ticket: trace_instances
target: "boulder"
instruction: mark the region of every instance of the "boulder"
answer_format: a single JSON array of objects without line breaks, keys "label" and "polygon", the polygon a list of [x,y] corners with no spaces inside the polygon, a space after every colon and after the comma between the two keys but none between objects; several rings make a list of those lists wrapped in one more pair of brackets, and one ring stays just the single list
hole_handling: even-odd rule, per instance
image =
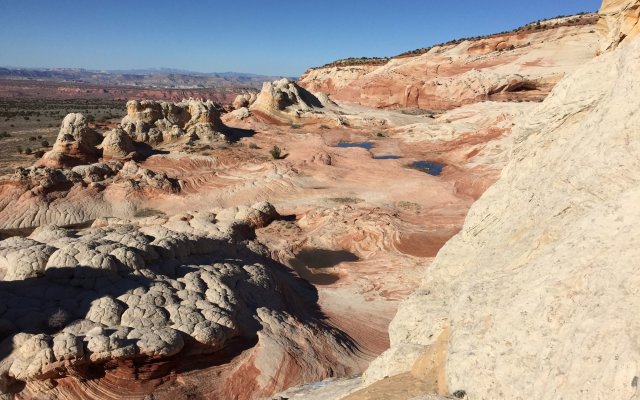
[{"label": "boulder", "polygon": [[101,146],[103,153],[102,155],[104,159],[119,159],[132,158],[135,154],[136,150],[130,136],[119,126],[106,134]]},{"label": "boulder", "polygon": [[242,93],[244,94],[239,94],[234,100],[232,104],[233,108],[237,110],[244,107],[248,108],[255,101],[257,97],[257,93]]}]

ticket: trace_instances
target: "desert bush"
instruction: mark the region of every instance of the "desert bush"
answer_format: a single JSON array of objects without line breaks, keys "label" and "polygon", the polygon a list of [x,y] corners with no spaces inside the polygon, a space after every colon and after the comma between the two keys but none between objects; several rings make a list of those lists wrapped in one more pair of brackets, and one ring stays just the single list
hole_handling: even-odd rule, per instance
[{"label": "desert bush", "polygon": [[24,150],[24,154],[31,155],[33,151],[32,150],[30,147],[28,147]]},{"label": "desert bush", "polygon": [[30,142],[31,141],[35,141],[37,140],[36,137],[32,136],[28,138]]},{"label": "desert bush", "polygon": [[46,140],[43,140],[41,143],[42,147],[49,147],[50,143]]},{"label": "desert bush", "polygon": [[16,151],[20,154],[24,153],[23,152],[23,150],[21,146],[17,146],[16,149]]},{"label": "desert bush", "polygon": [[38,149],[33,153],[35,158],[42,158],[45,153],[45,151],[41,149]]},{"label": "desert bush", "polygon": [[251,149],[259,149],[259,146],[258,145],[254,143],[251,143],[247,146]]},{"label": "desert bush", "polygon": [[280,148],[276,145],[274,145],[272,149],[270,151],[272,158],[277,160],[282,158],[282,153]]}]

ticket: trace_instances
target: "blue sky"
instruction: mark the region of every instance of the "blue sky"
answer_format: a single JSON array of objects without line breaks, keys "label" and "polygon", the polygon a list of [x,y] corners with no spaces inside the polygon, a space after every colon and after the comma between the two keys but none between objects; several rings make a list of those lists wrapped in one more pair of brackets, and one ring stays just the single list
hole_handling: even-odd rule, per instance
[{"label": "blue sky", "polygon": [[230,71],[292,76],[298,76],[307,68],[350,56],[387,56],[457,38],[493,33],[515,28],[531,21],[563,14],[597,10],[602,0],[542,0],[530,1],[508,0],[437,0],[320,0],[274,1],[265,0],[223,1],[137,0],[131,1],[109,0],[96,1],[44,0],[0,0],[0,66],[41,67],[78,67],[92,69],[176,68],[205,72],[221,72]]}]

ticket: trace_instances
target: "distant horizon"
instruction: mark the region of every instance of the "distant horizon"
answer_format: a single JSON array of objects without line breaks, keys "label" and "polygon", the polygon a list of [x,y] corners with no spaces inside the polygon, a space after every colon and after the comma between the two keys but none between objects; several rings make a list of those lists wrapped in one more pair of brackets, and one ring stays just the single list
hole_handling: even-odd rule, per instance
[{"label": "distant horizon", "polygon": [[52,71],[71,70],[81,70],[91,72],[106,72],[110,73],[119,72],[149,72],[153,71],[180,74],[180,73],[191,74],[211,75],[214,74],[234,74],[246,76],[255,76],[259,77],[263,76],[272,77],[277,77],[298,78],[298,76],[274,75],[268,75],[250,72],[236,71],[214,71],[206,72],[167,67],[128,68],[122,69],[98,69],[70,66],[66,66],[60,67],[56,66],[52,67],[34,67],[26,66],[4,65],[0,65],[0,68],[16,70],[48,70]]},{"label": "distant horizon", "polygon": [[327,0],[321,7],[315,4],[286,2],[270,4],[255,0],[248,0],[240,4],[223,3],[219,4],[203,3],[193,12],[183,5],[167,0],[130,2],[119,1],[97,4],[65,0],[54,2],[40,0],[0,3],[0,64],[9,68],[32,69],[82,69],[92,71],[116,71],[165,69],[204,74],[233,72],[248,75],[297,77],[308,69],[349,57],[390,57],[405,52],[464,37],[482,36],[514,29],[533,21],[582,12],[596,12],[601,0],[541,0],[533,4],[500,0],[472,4],[424,2],[405,0],[377,0],[361,4]]}]

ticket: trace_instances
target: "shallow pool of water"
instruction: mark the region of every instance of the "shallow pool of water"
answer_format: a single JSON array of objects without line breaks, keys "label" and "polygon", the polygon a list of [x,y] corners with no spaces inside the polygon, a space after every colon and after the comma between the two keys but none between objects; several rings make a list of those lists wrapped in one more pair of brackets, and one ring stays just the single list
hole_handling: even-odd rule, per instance
[{"label": "shallow pool of water", "polygon": [[[355,262],[359,260],[357,256],[349,251],[341,250],[333,250],[323,249],[307,248],[300,251],[294,259],[290,260],[291,264],[300,277],[315,285],[331,285],[340,279],[340,275],[330,269],[341,263],[346,262]],[[327,269],[330,271],[322,271]]]},{"label": "shallow pool of water", "polygon": [[409,165],[409,167],[429,174],[435,176],[439,176],[442,172],[442,171],[445,166],[446,165],[435,162],[427,161],[416,161]]},{"label": "shallow pool of water", "polygon": [[341,141],[334,147],[343,148],[349,148],[356,147],[365,149],[369,150],[373,148],[374,144],[370,142],[347,142]]},{"label": "shallow pool of water", "polygon": [[394,159],[398,159],[402,158],[402,156],[394,155],[378,155],[373,157],[374,159],[381,160]]}]

